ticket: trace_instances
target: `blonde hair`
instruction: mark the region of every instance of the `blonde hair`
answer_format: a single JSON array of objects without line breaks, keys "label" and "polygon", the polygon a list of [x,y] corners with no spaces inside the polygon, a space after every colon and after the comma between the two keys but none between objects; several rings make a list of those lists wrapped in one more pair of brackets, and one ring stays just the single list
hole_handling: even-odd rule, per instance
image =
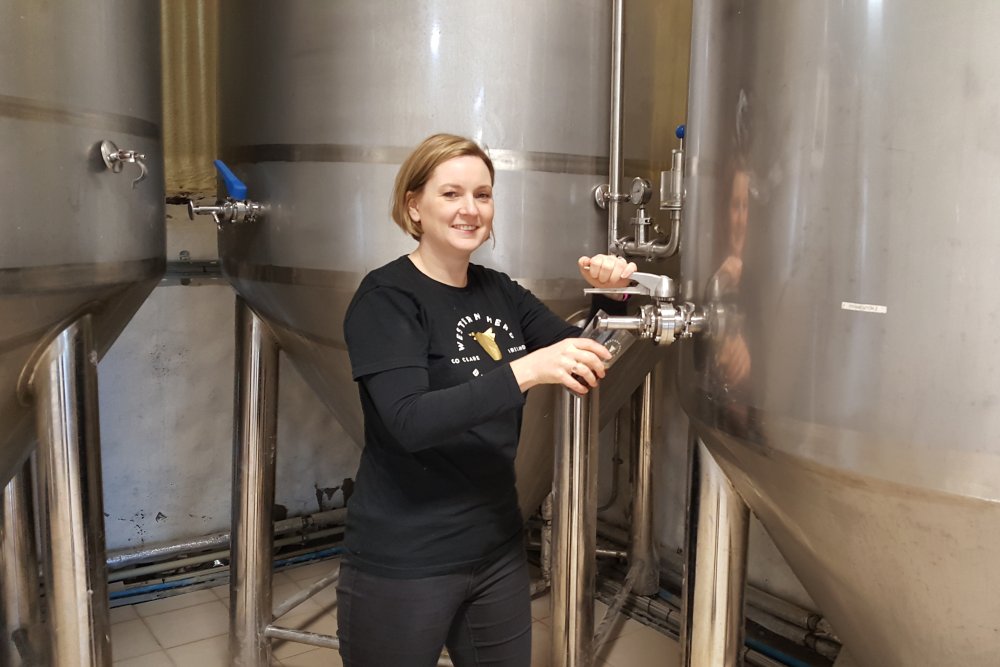
[{"label": "blonde hair", "polygon": [[394,221],[402,230],[419,242],[423,232],[420,223],[411,219],[409,212],[409,204],[412,198],[420,194],[437,167],[441,164],[456,157],[467,156],[475,156],[483,160],[490,174],[491,184],[495,182],[495,171],[493,163],[485,151],[471,139],[451,134],[436,134],[426,139],[409,155],[400,168],[396,178],[393,194],[391,214]]}]

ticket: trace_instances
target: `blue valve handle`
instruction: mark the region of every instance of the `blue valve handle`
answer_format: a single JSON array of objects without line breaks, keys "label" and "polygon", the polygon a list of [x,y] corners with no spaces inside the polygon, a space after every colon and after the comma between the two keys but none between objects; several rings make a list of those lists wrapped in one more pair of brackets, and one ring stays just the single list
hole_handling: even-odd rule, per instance
[{"label": "blue valve handle", "polygon": [[230,197],[239,200],[245,200],[247,197],[247,186],[236,177],[233,173],[222,161],[217,159],[214,164],[219,173],[222,177]]},{"label": "blue valve handle", "polygon": [[676,128],[675,134],[678,139],[684,139],[685,137],[685,125],[681,125]]}]

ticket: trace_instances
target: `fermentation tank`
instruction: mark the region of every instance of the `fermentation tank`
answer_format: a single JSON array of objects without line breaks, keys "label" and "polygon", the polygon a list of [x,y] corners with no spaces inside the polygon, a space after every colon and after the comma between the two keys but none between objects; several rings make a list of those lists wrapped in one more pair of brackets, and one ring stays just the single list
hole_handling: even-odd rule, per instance
[{"label": "fermentation tank", "polygon": [[[474,261],[506,272],[564,317],[588,306],[576,262],[581,255],[606,252],[606,214],[595,206],[593,189],[607,180],[610,72],[610,4],[602,0],[582,0],[569,6],[560,0],[507,3],[459,0],[373,2],[292,0],[283,2],[225,0],[221,6],[220,131],[223,159],[249,187],[249,197],[267,207],[262,221],[223,225],[218,238],[223,269],[240,295],[268,323],[288,357],[360,446],[363,442],[361,408],[341,329],[346,308],[365,273],[413,250],[415,243],[390,220],[390,198],[398,167],[413,148],[429,136],[442,131],[469,136],[487,148],[497,169],[495,239],[472,256]],[[551,429],[530,428],[532,421],[548,417],[549,409],[536,407],[526,410],[524,432],[551,442]],[[551,471],[552,445],[538,450],[541,470]],[[530,494],[535,507],[542,500],[537,490]]]},{"label": "fermentation tank", "polygon": [[[156,283],[165,268],[164,195],[160,136],[159,3],[117,1],[40,3],[27,0],[9,0],[0,5],[0,301],[0,485],[5,485],[28,453],[34,434],[33,411],[18,397],[18,382],[30,358],[72,321],[90,312],[98,355],[107,350]],[[100,148],[107,141],[124,153],[108,167]],[[151,175],[132,186],[140,174],[140,164],[128,162],[130,151],[140,154]]]},{"label": "fermentation tank", "polygon": [[1000,263],[996,258],[1000,242],[1000,49],[996,37],[1000,6],[990,0],[945,3],[934,0],[807,1],[803,2],[712,0],[695,4],[688,118],[687,185],[682,271],[684,298],[707,308],[715,325],[708,339],[685,343],[679,386],[685,408],[704,442],[760,520],[858,663],[866,667],[911,667],[915,665],[995,665],[1000,648],[1000,399]]}]

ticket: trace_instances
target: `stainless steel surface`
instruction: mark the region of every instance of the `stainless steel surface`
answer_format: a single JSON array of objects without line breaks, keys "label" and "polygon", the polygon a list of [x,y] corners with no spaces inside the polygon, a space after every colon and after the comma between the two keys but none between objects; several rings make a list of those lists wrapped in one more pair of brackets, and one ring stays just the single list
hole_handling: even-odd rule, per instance
[{"label": "stainless steel surface", "polygon": [[272,646],[264,634],[272,619],[273,506],[274,508],[279,355],[278,345],[264,321],[254,313],[243,299],[236,299],[236,404],[233,471],[232,540],[230,599],[230,664],[234,667],[270,667]]},{"label": "stainless steel surface", "polygon": [[27,461],[7,485],[0,500],[2,511],[0,530],[0,628],[3,633],[0,637],[0,664],[11,667],[39,667],[47,662],[44,658],[47,643],[42,624],[40,605],[39,570],[33,504],[31,463]]},{"label": "stainless steel surface", "polygon": [[599,401],[599,387],[593,387],[584,397],[564,389],[560,391],[557,404],[558,425],[556,438],[555,479],[553,486],[553,515],[551,597],[552,643],[551,666],[556,667],[590,667],[594,660],[594,605],[597,516],[596,510]]},{"label": "stainless steel surface", "polygon": [[274,620],[280,618],[318,593],[331,585],[335,584],[339,580],[340,572],[339,567],[336,571],[319,579],[307,588],[300,591],[280,604],[274,611],[273,616]]},{"label": "stainless steel surface", "polygon": [[686,667],[738,667],[744,640],[744,607],[749,519],[749,509],[701,440],[691,438],[686,565],[683,588],[683,611],[681,633],[682,664]]},{"label": "stainless steel surface", "polygon": [[[995,368],[1000,352],[994,323],[1000,314],[995,249],[1000,243],[994,212],[999,204],[996,126],[990,121],[999,102],[1000,50],[993,35],[1000,6],[987,0],[943,4],[926,0],[868,2],[748,3],[719,0],[695,4],[687,149],[682,298],[725,310],[728,324],[716,341],[684,346],[680,380],[683,403],[695,427],[858,663],[866,667],[899,667],[920,664],[992,665],[1000,648],[1000,608],[993,592],[1000,584],[995,555],[1000,549],[1000,413]],[[941,48],[917,47],[929,38]]]},{"label": "stainless steel surface", "polygon": [[628,554],[629,576],[634,570],[633,586],[635,593],[641,595],[655,595],[660,589],[660,562],[657,554],[653,530],[654,510],[653,487],[653,426],[654,398],[653,375],[652,370],[646,377],[641,387],[633,394],[631,404],[631,439],[630,476],[632,488],[630,534]]},{"label": "stainless steel surface", "polygon": [[[609,116],[611,5],[604,0],[582,0],[569,6],[562,0],[509,4],[447,0],[372,3],[291,1],[246,3],[225,0],[220,7],[221,153],[235,173],[248,185],[250,198],[269,206],[268,217],[255,227],[223,228],[219,238],[223,267],[236,289],[271,326],[289,358],[360,446],[363,426],[357,389],[352,381],[342,331],[345,309],[366,272],[412,250],[415,243],[389,220],[386,207],[399,164],[423,138],[444,131],[467,135],[487,146],[496,163],[496,248],[487,243],[472,260],[501,270],[522,283],[563,317],[587,306],[575,260],[606,250],[606,223],[590,196],[607,166]],[[523,505],[532,513],[548,493],[552,432],[525,427],[518,469],[531,471],[519,478]],[[532,390],[524,424],[552,418],[552,392]]]},{"label": "stainless steel surface", "polygon": [[621,418],[624,408],[616,414],[614,421],[614,436],[611,463],[611,483],[612,485],[608,500],[597,508],[598,514],[607,510],[613,506],[617,500],[619,491],[619,477],[620,467],[623,461],[620,457],[621,435]]},{"label": "stainless steel surface", "polygon": [[90,315],[85,315],[60,332],[40,356],[32,372],[29,386],[37,417],[40,516],[46,597],[46,623],[50,646],[50,658],[54,667],[112,667],[107,579],[104,561],[105,550],[102,477],[101,471],[97,378],[98,355]]},{"label": "stainless steel surface", "polygon": [[[5,485],[23,463],[33,438],[32,411],[17,398],[17,382],[29,359],[81,312],[91,312],[98,355],[104,353],[164,271],[164,207],[162,153],[159,138],[160,106],[158,4],[111,0],[38,3],[31,0],[11,0],[0,4],[0,159],[2,215],[0,221],[0,484]],[[105,167],[99,147],[105,139],[146,155],[151,177],[135,190]]]}]

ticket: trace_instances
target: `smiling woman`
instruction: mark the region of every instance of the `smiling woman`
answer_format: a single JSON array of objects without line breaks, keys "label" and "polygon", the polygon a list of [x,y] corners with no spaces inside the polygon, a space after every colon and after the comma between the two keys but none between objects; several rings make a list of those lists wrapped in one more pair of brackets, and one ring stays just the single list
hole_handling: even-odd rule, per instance
[{"label": "smiling woman", "polygon": [[[515,487],[514,464],[526,391],[539,384],[561,384],[583,394],[603,376],[608,350],[550,311],[541,301],[504,274],[469,262],[471,256],[491,235],[494,217],[494,169],[489,157],[474,141],[442,133],[426,140],[405,160],[396,179],[392,212],[395,223],[419,242],[417,249],[366,275],[350,305],[343,326],[365,418],[365,446],[349,508],[345,542],[346,559],[338,588],[341,653],[345,666],[379,667],[433,664],[445,643],[456,666],[492,664],[502,667],[528,667],[531,650],[529,580],[521,535],[523,523]],[[635,266],[613,256],[580,257],[581,274],[593,286],[624,286]],[[621,313],[623,304],[603,297],[593,307]]]}]

